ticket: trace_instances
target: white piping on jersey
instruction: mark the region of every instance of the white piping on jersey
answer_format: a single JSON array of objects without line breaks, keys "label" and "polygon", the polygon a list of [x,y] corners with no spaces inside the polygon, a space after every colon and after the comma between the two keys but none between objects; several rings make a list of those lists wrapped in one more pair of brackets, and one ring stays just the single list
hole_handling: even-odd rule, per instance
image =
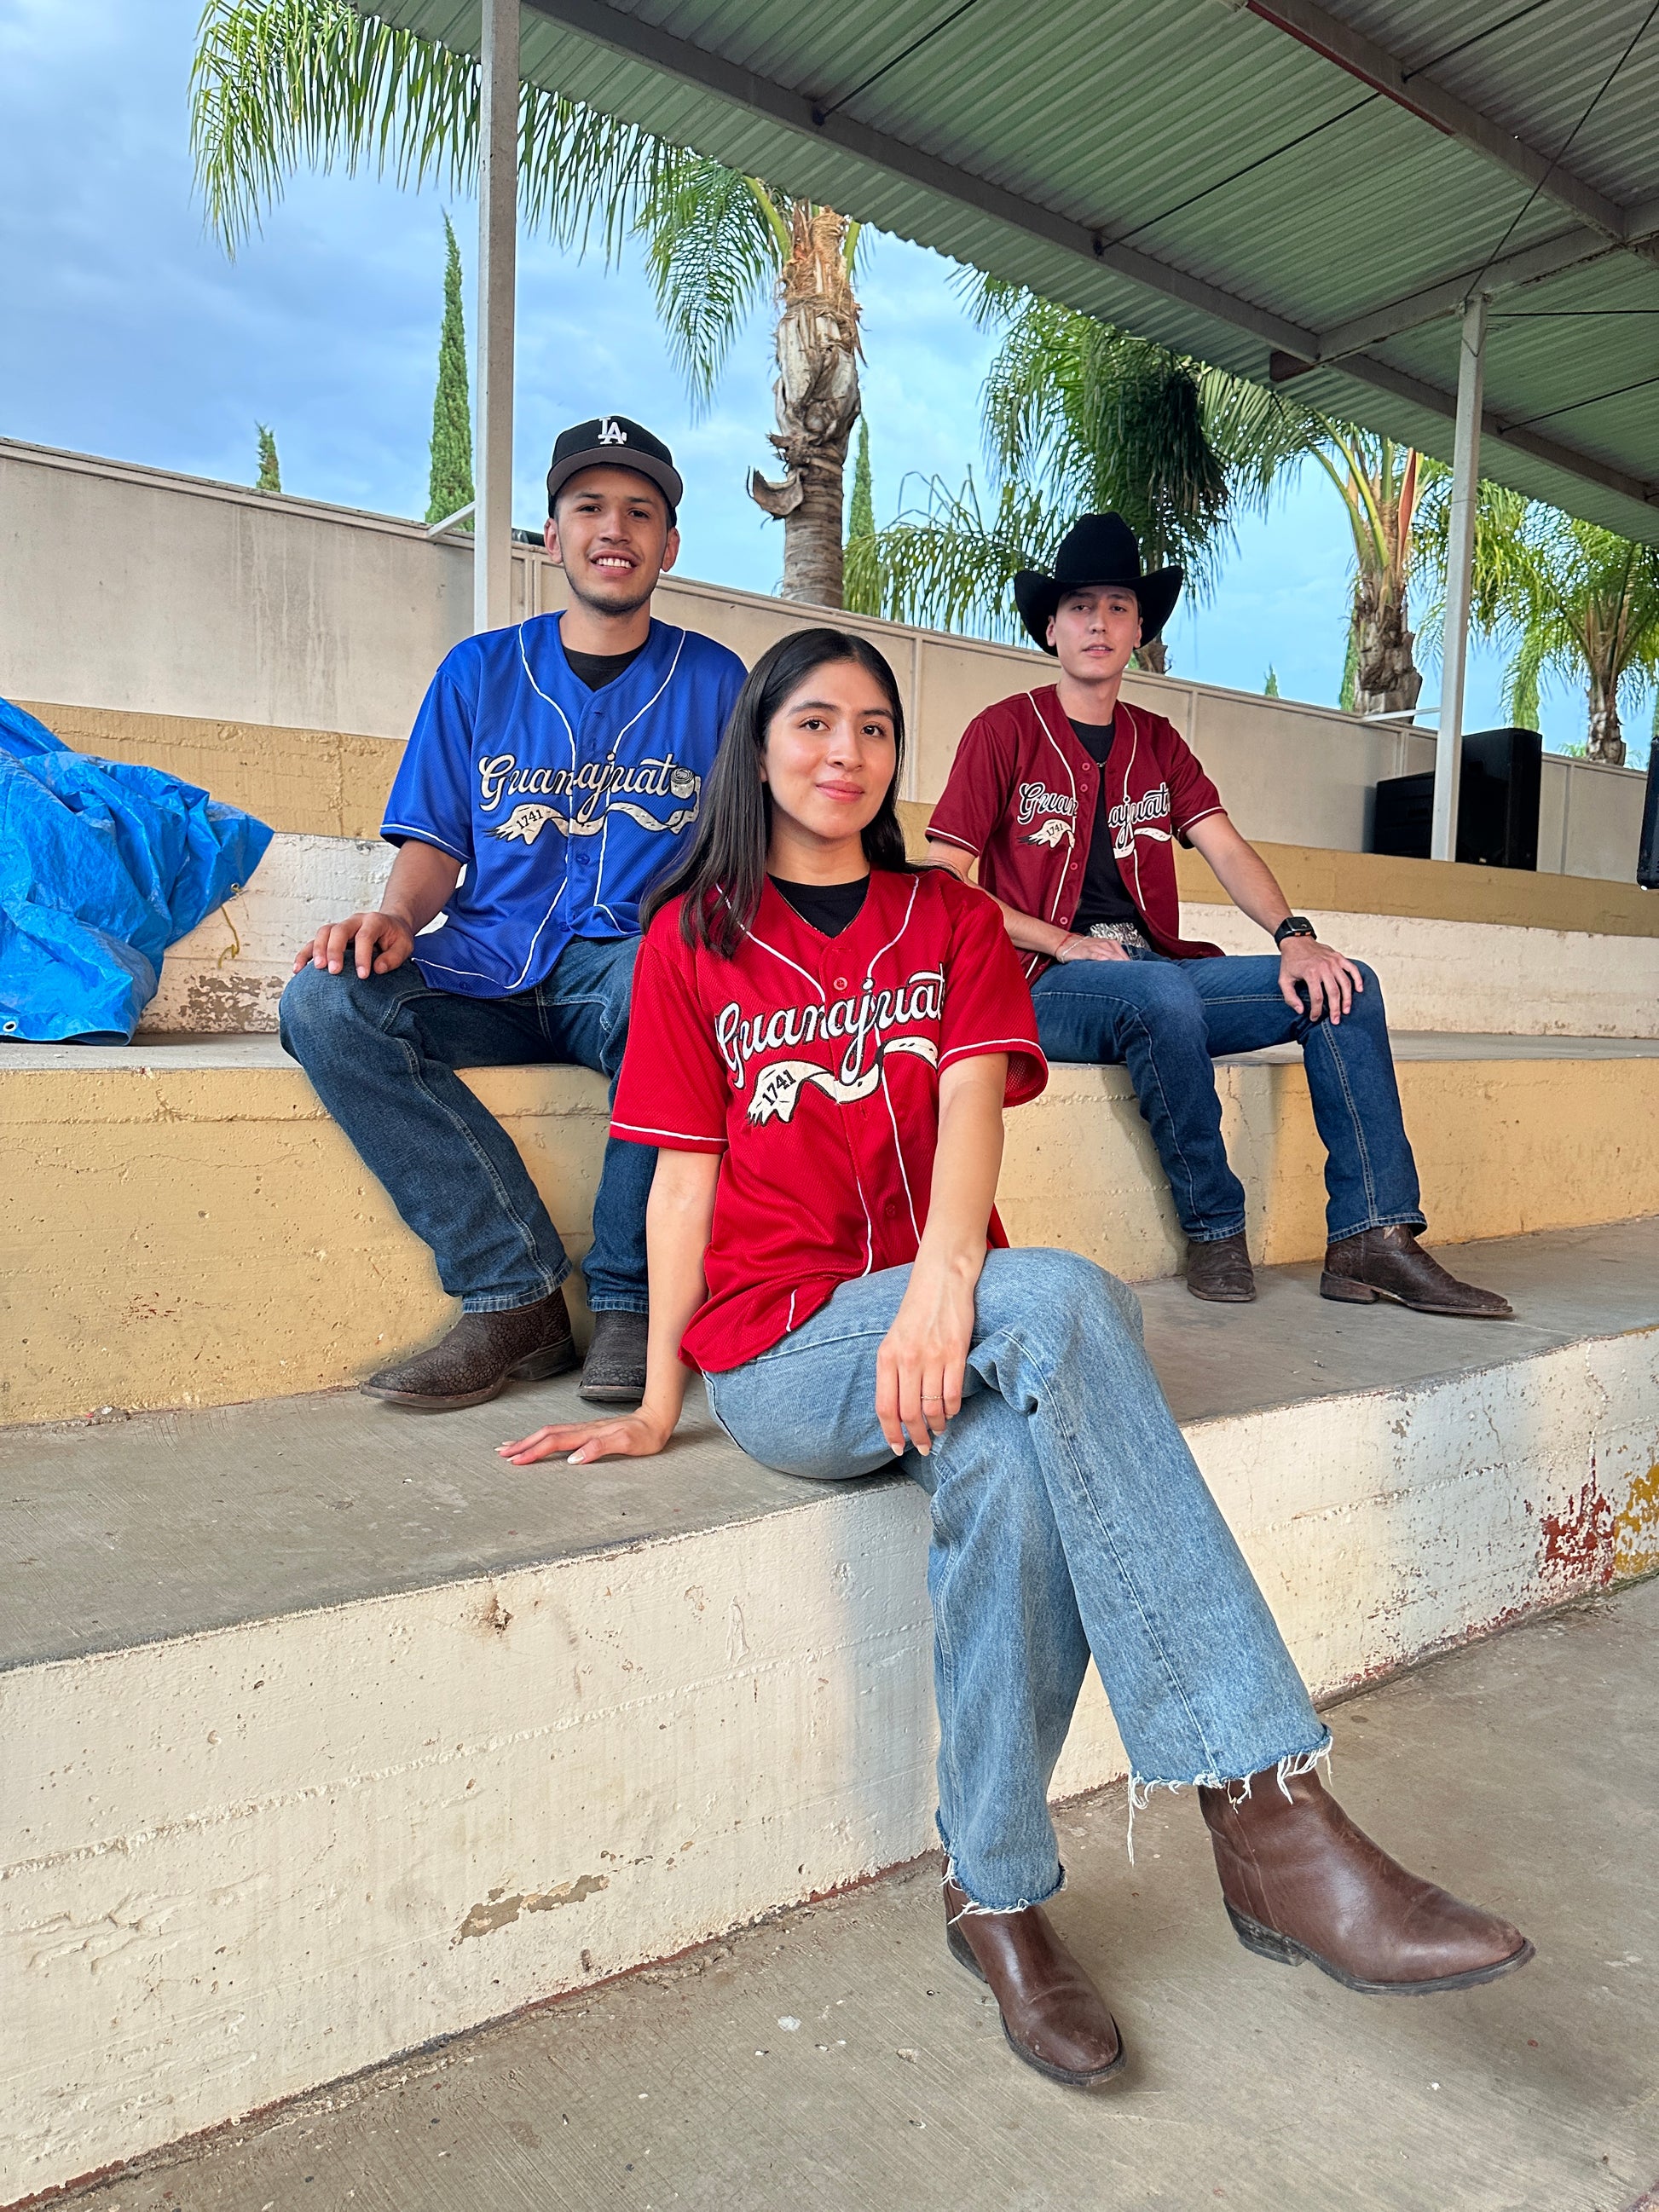
[{"label": "white piping on jersey", "polygon": [[471,864],[469,857],[440,838],[430,829],[386,820],[382,826],[382,837],[387,831],[396,830],[412,837],[417,842],[428,843],[459,861],[464,867]]},{"label": "white piping on jersey", "polygon": [[632,1130],[642,1135],[677,1138],[684,1142],[703,1145],[719,1146],[723,1149],[729,1149],[727,1140],[724,1136],[714,1137],[696,1133],[613,1121],[612,1128]]},{"label": "white piping on jersey", "polygon": [[794,1324],[794,1314],[799,1289],[792,1291],[786,1322],[786,1334],[792,1333]]},{"label": "white piping on jersey", "polygon": [[[570,769],[573,793],[577,769],[577,747],[574,730],[561,705],[541,688],[529,663],[524,640],[524,623],[517,625],[517,642],[521,665],[534,692],[555,710],[566,728],[570,751]],[[554,897],[533,935],[520,974],[508,988],[512,990],[519,989],[532,962],[539,938],[564,896],[568,879],[570,841],[566,837],[563,850],[563,873]]]},{"label": "white piping on jersey", "polygon": [[750,927],[744,925],[743,933],[758,947],[768,951],[803,977],[817,993],[823,1005],[828,1006],[827,994],[819,980],[762,937]]},{"label": "white piping on jersey", "polygon": [[[613,750],[664,695],[675,674],[687,635],[681,628],[669,668],[657,690],[617,733],[613,744]],[[622,926],[613,911],[599,896],[604,878],[611,814],[608,806],[601,834],[592,900],[595,909],[603,911],[620,930]]]},{"label": "white piping on jersey", "polygon": [[[1138,752],[1139,732],[1133,709],[1125,702],[1120,701],[1119,704],[1127,717],[1132,740],[1129,754],[1123,766],[1121,780],[1121,799],[1127,810],[1129,803],[1128,792],[1131,771]],[[1145,902],[1141,883],[1139,854],[1139,839],[1131,836],[1131,856],[1134,863],[1135,883],[1135,904],[1145,919]]]},{"label": "white piping on jersey", "polygon": [[[913,1231],[919,1245],[921,1233],[915,1215],[913,1194],[886,1075],[884,1060],[880,1063],[880,1085],[889,1118]],[[897,933],[871,957],[866,969],[866,988],[873,990],[873,970],[879,959],[899,944],[908,928],[921,878],[915,878],[903,918]],[[873,1236],[866,1204],[866,1210],[867,1229]]]},{"label": "white piping on jersey", "polygon": [[[1028,694],[1037,719],[1048,741],[1059,757],[1066,770],[1073,805],[1073,822],[1079,829],[1078,819],[1076,784],[1070,761],[1051,730],[1038,702],[1036,691]],[[1063,895],[1067,871],[1063,867],[1059,872],[1056,890],[1048,920],[1055,921],[1058,906]]]}]

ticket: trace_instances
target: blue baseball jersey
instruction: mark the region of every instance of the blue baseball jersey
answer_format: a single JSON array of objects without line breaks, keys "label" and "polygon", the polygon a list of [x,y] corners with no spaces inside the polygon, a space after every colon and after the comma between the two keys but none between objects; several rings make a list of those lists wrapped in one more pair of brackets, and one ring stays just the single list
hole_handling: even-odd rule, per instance
[{"label": "blue baseball jersey", "polygon": [[441,662],[422,705],[390,794],[381,835],[394,843],[412,836],[464,862],[465,871],[440,927],[417,938],[414,960],[428,984],[464,995],[497,998],[544,981],[565,945],[575,938],[609,939],[637,933],[639,900],[674,858],[680,836],[697,816],[703,784],[746,672],[736,655],[708,637],[653,620],[645,648],[618,678],[593,692],[570,671],[562,647],[558,614],[465,639]]}]

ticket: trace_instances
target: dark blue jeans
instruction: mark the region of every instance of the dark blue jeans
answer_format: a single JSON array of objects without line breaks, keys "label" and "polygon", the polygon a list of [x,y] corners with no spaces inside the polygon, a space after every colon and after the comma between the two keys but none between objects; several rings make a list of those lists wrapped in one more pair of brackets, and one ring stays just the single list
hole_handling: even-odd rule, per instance
[{"label": "dark blue jeans", "polygon": [[1403,1126],[1380,985],[1370,969],[1358,963],[1365,986],[1338,1026],[1291,1010],[1279,994],[1278,955],[1174,961],[1142,951],[1125,961],[1079,961],[1048,967],[1032,987],[1041,1043],[1050,1060],[1126,1066],[1170,1182],[1182,1228],[1194,1241],[1213,1241],[1243,1231],[1245,1194],[1226,1161],[1212,1060],[1293,1041],[1301,1045],[1316,1125],[1327,1152],[1328,1236],[1332,1243],[1373,1227],[1400,1224],[1424,1228],[1414,1160]]},{"label": "dark blue jeans", "polygon": [[[510,1310],[546,1297],[571,1272],[566,1250],[510,1137],[454,1071],[459,1068],[537,1063],[585,1066],[611,1077],[612,1096],[626,1039],[633,966],[639,939],[573,939],[543,985],[502,999],[470,998],[428,986],[412,960],[390,974],[360,979],[349,965],[338,976],[307,966],[288,985],[281,1002],[281,1040],[390,1196],[406,1224],[432,1249],[443,1288],[470,1312]],[[647,1310],[645,1213],[656,1157],[651,1149],[609,1139],[593,1216],[593,1242],[582,1267],[591,1310]]]}]

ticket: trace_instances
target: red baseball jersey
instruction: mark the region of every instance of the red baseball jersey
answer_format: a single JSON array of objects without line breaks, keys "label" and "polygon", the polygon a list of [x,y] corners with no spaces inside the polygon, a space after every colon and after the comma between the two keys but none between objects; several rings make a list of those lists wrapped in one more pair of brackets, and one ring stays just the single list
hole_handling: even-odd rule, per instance
[{"label": "red baseball jersey", "polygon": [[[1161,951],[1175,958],[1218,957],[1219,947],[1180,938],[1180,902],[1170,838],[1186,842],[1193,824],[1223,808],[1218,792],[1170,721],[1120,699],[1113,747],[1103,771],[1079,742],[1053,685],[1000,702],[976,716],[965,731],[927,834],[976,855],[980,885],[1018,910],[1069,929],[1082,893],[1090,841],[1100,817],[1103,775],[1106,781],[1105,813],[1123,886],[1139,911],[1148,939]],[[1024,955],[1024,973],[1032,978],[1048,964],[1046,955]]]},{"label": "red baseball jersey", "polygon": [[[684,943],[677,899],[653,918],[635,963],[629,1036],[611,1124],[617,1137],[665,1149],[724,1153],[705,1267],[708,1297],[682,1341],[689,1362],[718,1373],[756,1358],[822,1308],[842,1281],[914,1261],[927,1218],[937,1136],[939,1074],[956,1060],[1007,1054],[1006,1105],[1036,1097],[1048,1079],[1029,994],[1000,913],[989,898],[940,868],[911,875],[875,870],[860,913],[841,935],[828,939],[804,921],[768,881],[753,924],[731,961]],[[1007,1243],[994,1212],[988,1242]]]}]

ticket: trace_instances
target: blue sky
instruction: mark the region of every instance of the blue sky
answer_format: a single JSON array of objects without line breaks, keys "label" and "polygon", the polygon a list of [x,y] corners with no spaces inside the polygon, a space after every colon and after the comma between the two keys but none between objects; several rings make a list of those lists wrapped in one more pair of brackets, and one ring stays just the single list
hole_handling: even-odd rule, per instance
[{"label": "blue sky", "polygon": [[[256,420],[272,425],[289,491],[395,514],[422,514],[443,265],[441,197],[403,193],[370,176],[304,176],[234,264],[204,232],[188,154],[187,79],[198,0],[0,0],[0,286],[9,330],[0,356],[0,434],[234,481],[252,481]],[[611,408],[642,418],[672,442],[688,480],[682,572],[763,592],[775,586],[781,537],[742,491],[748,467],[770,465],[771,359],[763,313],[738,342],[713,408],[697,419],[666,356],[638,262],[609,271],[526,240],[520,255],[514,495],[520,521],[536,524],[551,438],[566,422]],[[1245,518],[1212,600],[1180,611],[1169,635],[1176,672],[1259,691],[1271,663],[1287,696],[1333,702],[1340,683],[1350,553],[1340,504],[1321,475],[1309,471],[1263,518]],[[991,350],[957,305],[950,264],[915,247],[878,240],[864,277],[865,391],[878,520],[898,505],[904,479],[978,469],[978,391]],[[1468,720],[1476,726],[1499,721],[1498,659],[1477,650]],[[1557,690],[1543,702],[1547,744],[1583,738],[1579,696]],[[1650,704],[1628,702],[1632,759],[1644,758]],[[462,202],[451,206],[470,272],[477,217]]]}]

